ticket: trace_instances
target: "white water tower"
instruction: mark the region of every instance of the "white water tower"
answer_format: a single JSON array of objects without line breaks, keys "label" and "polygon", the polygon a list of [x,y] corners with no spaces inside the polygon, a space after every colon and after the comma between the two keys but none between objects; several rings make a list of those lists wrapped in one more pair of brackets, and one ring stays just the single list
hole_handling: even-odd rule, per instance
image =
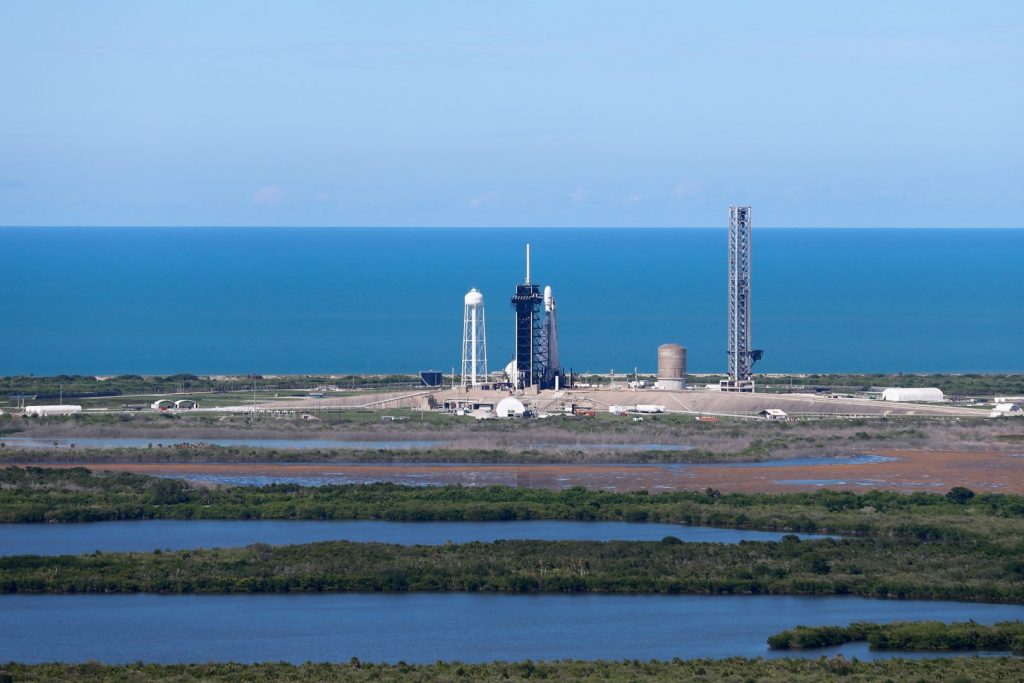
[{"label": "white water tower", "polygon": [[473,287],[465,296],[462,354],[462,364],[461,379],[463,388],[475,388],[487,380],[488,374],[486,348],[486,338],[484,308],[484,298],[481,292]]}]

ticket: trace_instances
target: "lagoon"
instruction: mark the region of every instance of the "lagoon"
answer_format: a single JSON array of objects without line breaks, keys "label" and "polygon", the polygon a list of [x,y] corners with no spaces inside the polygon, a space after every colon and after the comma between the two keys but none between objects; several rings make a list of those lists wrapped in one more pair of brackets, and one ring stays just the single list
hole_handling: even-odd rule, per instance
[{"label": "lagoon", "polygon": [[989,622],[1024,618],[1024,606],[930,601],[894,601],[845,597],[632,595],[516,595],[465,593],[206,595],[0,595],[0,661],[39,662],[173,662],[346,661],[355,656],[364,661],[426,663],[444,659],[472,662],[564,659],[647,659],[803,656],[813,658],[840,653],[862,659],[916,656],[935,657],[941,654],[869,652],[865,643],[817,650],[769,652],[765,640],[774,633],[798,625],[844,624],[861,620],[881,622],[924,619]]},{"label": "lagoon", "polygon": [[[785,533],[699,527],[660,523],[598,522],[531,520],[526,521],[404,522],[373,520],[187,520],[141,520],[67,524],[0,524],[0,556],[81,554],[95,552],[142,552],[221,547],[237,547],[261,543],[273,545],[301,544],[322,541],[378,542],[405,545],[437,545],[446,543],[489,542],[502,539],[605,541],[613,540],[656,541],[670,535],[692,542],[737,543],[744,541],[779,541]],[[826,537],[800,534],[806,539]]]}]

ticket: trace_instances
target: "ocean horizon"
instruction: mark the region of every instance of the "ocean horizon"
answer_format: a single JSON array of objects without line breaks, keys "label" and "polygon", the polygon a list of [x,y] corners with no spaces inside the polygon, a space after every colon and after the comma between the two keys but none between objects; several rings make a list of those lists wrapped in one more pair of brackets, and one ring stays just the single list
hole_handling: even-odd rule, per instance
[{"label": "ocean horizon", "polygon": [[[511,359],[513,335],[510,295],[524,276],[524,244],[533,244],[533,282],[552,286],[558,305],[562,364],[581,372],[654,371],[658,344],[673,342],[687,347],[690,372],[723,372],[726,365],[726,228],[716,228],[30,228],[0,227],[0,270],[6,282],[0,300],[0,374],[195,374],[375,373],[450,370],[459,363],[463,295],[472,286],[484,292],[490,368],[497,371]],[[1024,263],[1024,228],[754,228],[752,242],[752,332],[754,347],[766,350],[754,372],[988,373],[1024,371],[1019,350],[1024,331],[1019,274]]]}]

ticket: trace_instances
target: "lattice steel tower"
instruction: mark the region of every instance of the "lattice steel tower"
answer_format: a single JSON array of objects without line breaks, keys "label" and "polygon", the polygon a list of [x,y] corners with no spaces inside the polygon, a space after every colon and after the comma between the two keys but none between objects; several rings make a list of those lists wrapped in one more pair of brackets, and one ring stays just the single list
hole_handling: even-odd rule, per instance
[{"label": "lattice steel tower", "polygon": [[751,349],[751,207],[729,206],[728,303],[728,379],[721,384],[723,389],[737,391],[753,391],[753,384],[751,380],[753,363],[761,358],[763,351]]},{"label": "lattice steel tower", "polygon": [[464,320],[463,331],[461,381],[463,388],[474,388],[486,381],[488,376],[486,342],[486,332],[484,310],[484,297],[477,289],[473,288],[464,296]]}]

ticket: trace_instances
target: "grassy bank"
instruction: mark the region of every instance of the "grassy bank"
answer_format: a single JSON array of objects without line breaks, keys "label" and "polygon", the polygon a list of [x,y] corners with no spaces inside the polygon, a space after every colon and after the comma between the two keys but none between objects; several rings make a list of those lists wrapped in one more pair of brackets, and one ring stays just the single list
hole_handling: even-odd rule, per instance
[{"label": "grassy bank", "polygon": [[110,666],[95,663],[77,664],[0,665],[0,683],[40,683],[44,681],[69,680],[103,683],[207,681],[288,681],[405,683],[436,681],[490,681],[514,682],[532,680],[631,682],[641,683],[686,680],[710,683],[721,681],[788,681],[799,683],[840,680],[849,683],[884,680],[893,682],[946,681],[1019,681],[1024,674],[1024,660],[1013,658],[897,659],[867,662],[838,658],[805,660],[791,659],[772,660],[733,658],[724,660],[624,661],[566,661],[470,664],[443,662],[423,665],[362,663],[355,660],[345,664],[311,663],[296,665],[283,663],[162,665],[142,663]]},{"label": "grassy bank", "polygon": [[844,627],[840,626],[797,627],[772,636],[768,640],[769,648],[782,650],[822,648],[851,642],[866,641],[872,650],[927,651],[972,651],[1009,652],[1024,656],[1024,622],[1018,621],[984,625],[973,622],[947,623],[933,621],[880,624],[857,622]]}]

